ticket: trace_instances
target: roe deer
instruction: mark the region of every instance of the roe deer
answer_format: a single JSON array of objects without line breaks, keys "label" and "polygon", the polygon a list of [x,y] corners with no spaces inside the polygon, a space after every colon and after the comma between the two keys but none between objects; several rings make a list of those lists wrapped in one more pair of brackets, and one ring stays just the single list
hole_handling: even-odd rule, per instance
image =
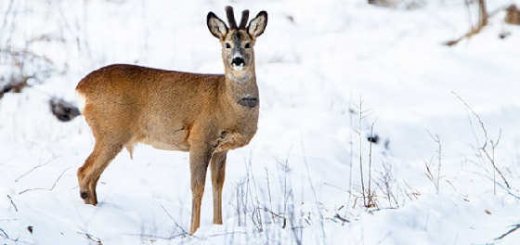
[{"label": "roe deer", "polygon": [[257,37],[263,33],[267,24],[267,12],[262,11],[248,23],[249,11],[244,9],[239,25],[237,26],[232,8],[227,5],[226,10],[229,27],[211,11],[207,16],[207,25],[211,34],[219,39],[222,46],[222,57],[225,68],[225,75],[200,74],[154,69],[131,65],[116,64],[104,67],[89,74],[78,83],[76,90],[86,100],[83,113],[95,139],[95,145],[92,152],[77,173],[81,198],[88,204],[97,205],[96,186],[101,174],[115,156],[126,146],[131,155],[133,146],[138,143],[145,143],[159,149],[189,151],[192,198],[191,235],[197,230],[200,222],[201,200],[203,195],[207,168],[211,164],[211,175],[213,190],[213,223],[222,225],[222,191],[225,175],[226,151],[247,145],[256,132],[259,112],[258,88],[256,82],[254,55],[253,48]]}]

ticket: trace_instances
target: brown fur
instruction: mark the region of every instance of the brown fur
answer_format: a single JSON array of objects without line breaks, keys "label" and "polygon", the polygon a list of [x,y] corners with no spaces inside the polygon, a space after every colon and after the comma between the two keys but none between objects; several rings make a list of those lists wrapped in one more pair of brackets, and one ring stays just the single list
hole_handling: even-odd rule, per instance
[{"label": "brown fur", "polygon": [[[194,233],[200,225],[200,209],[207,168],[211,163],[213,191],[214,223],[222,224],[222,205],[221,194],[225,176],[226,151],[247,145],[256,132],[259,112],[259,106],[247,107],[236,102],[246,97],[259,98],[254,66],[254,54],[252,47],[243,52],[247,63],[242,70],[234,70],[230,62],[231,58],[230,53],[225,47],[225,43],[233,41],[233,32],[242,32],[244,38],[232,45],[241,45],[246,42],[253,44],[259,32],[249,33],[246,29],[211,28],[214,14],[210,13],[208,17],[208,25],[215,36],[219,37],[223,48],[222,55],[225,66],[225,75],[198,74],[163,70],[121,64],[104,67],[89,74],[79,82],[76,89],[85,99],[85,107],[83,113],[96,141],[93,151],[78,172],[78,178],[81,196],[87,204],[97,205],[96,186],[101,174],[115,156],[125,147],[131,152],[135,144],[144,143],[160,149],[186,151],[190,152],[190,163],[192,198],[192,220],[190,232]],[[261,33],[266,24],[267,16],[264,11],[261,21]]]}]

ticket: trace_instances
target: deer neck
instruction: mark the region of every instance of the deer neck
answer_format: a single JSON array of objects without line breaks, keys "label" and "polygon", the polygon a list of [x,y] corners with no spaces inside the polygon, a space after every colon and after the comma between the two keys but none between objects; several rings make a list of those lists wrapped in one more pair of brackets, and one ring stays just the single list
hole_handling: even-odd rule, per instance
[{"label": "deer neck", "polygon": [[252,67],[239,71],[232,70],[231,68],[226,68],[225,79],[225,92],[228,102],[235,105],[239,108],[250,109],[257,107],[259,102],[258,94],[258,88],[256,82],[256,77],[254,67],[253,65]]}]

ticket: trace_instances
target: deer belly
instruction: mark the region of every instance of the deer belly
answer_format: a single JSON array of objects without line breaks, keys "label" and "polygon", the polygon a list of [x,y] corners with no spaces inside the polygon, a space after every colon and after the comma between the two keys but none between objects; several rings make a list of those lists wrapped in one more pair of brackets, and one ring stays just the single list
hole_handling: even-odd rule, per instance
[{"label": "deer belly", "polygon": [[144,137],[141,141],[142,143],[150,145],[155,148],[164,150],[168,150],[189,151],[189,145],[187,141],[187,137],[190,131],[182,129],[183,130],[177,130],[173,132],[166,133],[160,134],[162,133],[149,134]]}]

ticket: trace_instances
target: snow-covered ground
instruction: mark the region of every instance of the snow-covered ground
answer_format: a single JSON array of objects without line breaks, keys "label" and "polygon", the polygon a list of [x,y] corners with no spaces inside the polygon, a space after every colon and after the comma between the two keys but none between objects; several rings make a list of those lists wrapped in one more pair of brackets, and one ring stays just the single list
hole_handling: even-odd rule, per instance
[{"label": "snow-covered ground", "polygon": [[[482,33],[454,47],[447,47],[441,44],[468,31],[468,14],[463,1],[453,0],[426,1],[426,5],[416,9],[373,7],[360,0],[319,0],[221,1],[199,0],[180,3],[159,0],[11,1],[0,1],[0,49],[26,49],[51,61],[54,71],[42,77],[41,82],[19,94],[6,93],[0,101],[0,244],[220,244],[224,243],[241,244],[520,244],[520,229],[500,238],[520,224],[520,67],[520,27],[503,24],[503,11],[494,16]],[[224,6],[229,4],[240,10],[248,7],[254,14],[263,9],[270,13],[267,29],[255,46],[257,74],[261,97],[261,111],[258,133],[250,144],[229,154],[224,191],[224,225],[212,225],[211,186],[207,181],[200,229],[194,236],[186,235],[191,211],[187,153],[162,151],[143,145],[137,146],[133,160],[123,151],[102,175],[98,189],[100,204],[95,207],[83,204],[78,193],[76,170],[92,150],[93,138],[82,116],[63,124],[50,114],[47,101],[51,95],[78,102],[73,88],[83,76],[94,69],[112,63],[131,63],[160,68],[218,74],[223,70],[218,42],[207,30],[205,21],[208,10],[224,17]],[[371,189],[372,207],[363,207],[361,165],[363,169],[363,186]],[[18,72],[5,64],[11,61],[2,55],[0,77]],[[490,11],[513,1],[494,0],[488,2]],[[378,134],[378,144],[370,144],[365,138]],[[41,68],[30,61],[25,68],[30,72]],[[502,31],[512,33],[506,40],[497,38]],[[493,161],[510,187],[493,167]]]}]

